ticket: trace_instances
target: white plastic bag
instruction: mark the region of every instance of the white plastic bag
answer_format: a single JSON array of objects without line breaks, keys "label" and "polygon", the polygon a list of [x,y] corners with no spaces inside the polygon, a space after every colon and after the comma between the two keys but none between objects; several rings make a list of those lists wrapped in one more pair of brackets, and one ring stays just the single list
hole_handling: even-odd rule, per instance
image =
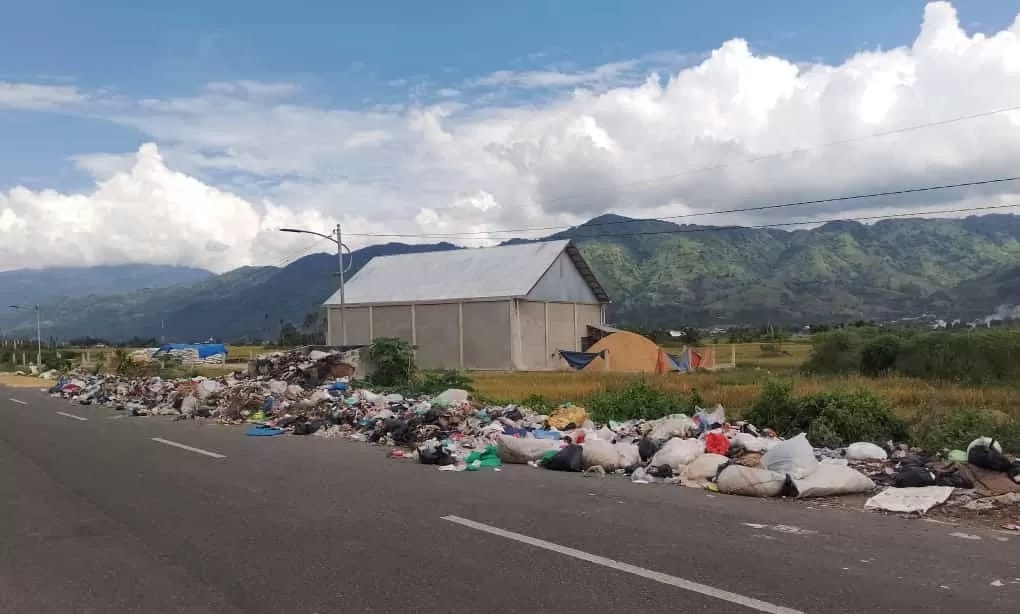
[{"label": "white plastic bag", "polygon": [[990,446],[996,451],[1000,453],[1003,451],[998,441],[993,440],[991,437],[979,437],[970,443],[967,448],[967,453],[969,454],[972,448],[979,446],[989,447]]},{"label": "white plastic bag", "polygon": [[677,471],[682,466],[689,464],[704,453],[705,447],[704,441],[697,439],[685,439],[675,438],[668,441],[655,453],[650,462],[651,466],[656,467],[667,465]]},{"label": "white plastic bag", "polygon": [[560,449],[560,445],[558,441],[546,439],[528,438],[517,438],[501,434],[496,440],[497,454],[504,463],[511,464],[526,464],[531,461],[537,461],[548,451]]},{"label": "white plastic bag", "polygon": [[595,438],[605,441],[613,441],[617,438],[617,434],[611,429],[605,426],[593,433]]},{"label": "white plastic bag", "polygon": [[781,493],[786,479],[785,475],[764,469],[755,468],[738,465],[729,465],[720,472],[716,481],[720,492],[727,494],[758,497],[775,497]]},{"label": "white plastic bag", "polygon": [[729,459],[725,456],[717,454],[707,453],[698,457],[693,461],[687,465],[683,477],[684,479],[694,481],[706,481],[715,477],[718,471],[719,467],[728,462]]},{"label": "white plastic bag", "polygon": [[767,470],[790,475],[793,479],[802,479],[812,474],[817,468],[819,463],[815,457],[813,449],[805,434],[801,433],[795,437],[779,443],[774,446],[763,456],[762,461]]},{"label": "white plastic bag", "polygon": [[846,455],[847,460],[856,461],[861,461],[874,460],[879,461],[888,459],[886,451],[879,446],[875,444],[867,442],[858,442],[852,444],[847,448]]},{"label": "white plastic bag", "polygon": [[874,491],[875,485],[871,479],[854,469],[847,466],[831,463],[821,463],[811,475],[803,479],[795,479],[794,483],[798,491],[797,498],[824,497]]},{"label": "white plastic bag", "polygon": [[946,502],[953,492],[953,488],[948,486],[926,486],[928,487],[888,488],[867,500],[865,504],[865,509],[876,509],[886,511],[904,513],[911,513],[915,512],[923,514],[930,510],[931,508]]},{"label": "white plastic bag", "polygon": [[598,439],[587,440],[587,438],[582,446],[582,464],[585,469],[595,466],[602,466],[606,472],[611,472],[617,470],[619,463],[619,453],[615,447],[611,442]]}]

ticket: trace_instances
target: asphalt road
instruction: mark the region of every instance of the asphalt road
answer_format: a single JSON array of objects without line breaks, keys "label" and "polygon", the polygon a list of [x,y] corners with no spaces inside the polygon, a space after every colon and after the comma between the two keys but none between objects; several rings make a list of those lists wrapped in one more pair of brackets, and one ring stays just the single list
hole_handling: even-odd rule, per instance
[{"label": "asphalt road", "polygon": [[586,477],[512,466],[500,472],[450,473],[385,457],[385,450],[365,444],[312,437],[247,438],[239,428],[158,418],[130,418],[106,408],[74,405],[33,391],[0,388],[0,497],[0,611],[6,614],[83,613],[199,613],[507,612],[589,614],[600,612],[822,613],[1017,612],[1020,595],[1020,538],[937,523],[778,501],[730,497],[666,485],[634,485],[623,479]]}]

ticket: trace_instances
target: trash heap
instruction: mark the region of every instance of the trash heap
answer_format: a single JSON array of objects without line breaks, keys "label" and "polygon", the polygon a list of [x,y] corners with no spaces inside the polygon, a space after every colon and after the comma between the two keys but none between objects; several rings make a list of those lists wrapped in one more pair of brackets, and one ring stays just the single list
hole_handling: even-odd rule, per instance
[{"label": "trash heap", "polygon": [[723,408],[697,409],[693,416],[678,414],[656,419],[594,424],[584,407],[568,403],[545,415],[520,406],[483,406],[473,401],[467,391],[452,389],[431,397],[405,397],[398,394],[379,394],[351,384],[354,369],[343,353],[312,350],[284,352],[262,356],[247,369],[220,377],[173,380],[73,373],[59,378],[49,392],[82,404],[102,404],[137,416],[166,415],[181,419],[207,418],[230,424],[247,424],[249,436],[308,435],[356,440],[397,447],[390,456],[412,460],[448,471],[499,470],[503,464],[524,464],[555,471],[579,472],[589,476],[624,475],[636,484],[668,483],[742,496],[808,498],[879,492],[867,500],[866,509],[922,514],[939,505],[943,513],[958,516],[1001,512],[1005,521],[1020,514],[1020,461],[1004,456],[998,443],[986,438],[977,439],[966,449],[929,454],[902,444],[859,442],[841,449],[814,448],[804,433],[785,440],[774,431],[744,422],[728,422]]}]

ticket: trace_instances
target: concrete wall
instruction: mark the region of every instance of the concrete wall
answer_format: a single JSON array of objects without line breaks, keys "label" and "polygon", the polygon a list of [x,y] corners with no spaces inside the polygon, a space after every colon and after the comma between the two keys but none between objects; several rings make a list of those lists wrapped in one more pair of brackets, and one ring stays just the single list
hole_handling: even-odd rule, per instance
[{"label": "concrete wall", "polygon": [[575,335],[578,339],[587,336],[587,325],[598,325],[602,324],[602,305],[576,304],[576,328]]},{"label": "concrete wall", "polygon": [[415,304],[416,342],[417,347],[416,360],[418,366],[424,369],[459,369],[461,360],[460,337],[460,316],[458,303],[448,303],[444,304]]},{"label": "concrete wall", "polygon": [[[370,343],[372,337],[370,329],[370,316],[368,307],[348,307],[346,311],[347,321],[347,345],[360,345]],[[338,306],[329,308],[327,341],[329,345],[339,345],[343,344],[341,311]]]},{"label": "concrete wall", "polygon": [[397,337],[409,343],[414,343],[414,337],[412,325],[412,307],[408,305],[394,305],[392,306],[378,306],[372,307],[372,320],[373,326],[372,335],[373,339],[383,337]]},{"label": "concrete wall", "polygon": [[542,370],[551,368],[549,354],[556,351],[548,349],[548,344],[546,324],[546,302],[518,301],[517,306],[520,322],[520,346],[519,367],[526,370]]},{"label": "concrete wall", "polygon": [[528,300],[597,304],[597,299],[588,284],[580,274],[567,253],[563,252],[557,258],[528,294]]},{"label": "concrete wall", "polygon": [[510,319],[512,301],[499,301],[495,302],[462,303],[463,324],[463,369],[476,369],[507,370],[512,368],[511,359],[512,346]]}]

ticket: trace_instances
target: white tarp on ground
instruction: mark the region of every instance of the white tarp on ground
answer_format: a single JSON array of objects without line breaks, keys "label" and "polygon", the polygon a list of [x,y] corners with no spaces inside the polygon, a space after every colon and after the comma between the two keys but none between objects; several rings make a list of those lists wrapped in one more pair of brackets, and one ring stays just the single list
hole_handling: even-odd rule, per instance
[{"label": "white tarp on ground", "polygon": [[951,495],[954,489],[947,486],[928,486],[924,487],[898,488],[889,488],[869,499],[865,504],[865,509],[876,509],[885,511],[907,513],[917,512],[923,514],[938,505],[945,503]]}]

